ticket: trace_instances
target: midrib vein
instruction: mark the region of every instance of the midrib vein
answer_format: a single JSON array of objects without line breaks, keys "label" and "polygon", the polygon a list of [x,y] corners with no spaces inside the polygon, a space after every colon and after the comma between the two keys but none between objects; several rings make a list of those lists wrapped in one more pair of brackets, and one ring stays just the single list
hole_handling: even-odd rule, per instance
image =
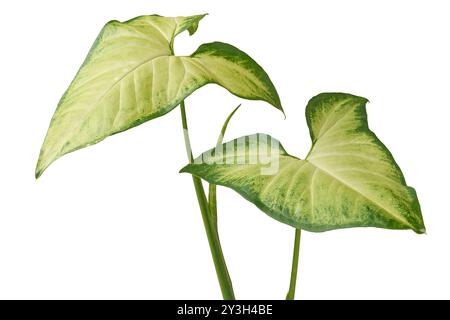
[{"label": "midrib vein", "polygon": [[[114,82],[95,102],[91,104],[91,108],[88,108],[83,114],[80,118],[82,119],[80,122],[79,128],[83,127],[87,120],[89,115],[95,110],[95,107],[99,105],[110,91],[116,87],[116,86],[121,84],[123,79],[132,73],[133,73],[139,68],[147,63],[154,63],[154,60],[161,57],[169,57],[167,56],[162,55],[154,57],[156,56],[151,57],[140,63],[136,66],[129,70],[123,75],[116,80]],[[76,133],[75,132],[72,136],[72,137],[76,135]],[[120,91],[119,93],[119,100],[120,98]],[[153,101],[152,104],[153,106]]]},{"label": "midrib vein", "polygon": [[388,217],[392,217],[396,219],[398,221],[402,223],[407,225],[413,229],[415,228],[406,220],[406,218],[396,213],[394,213],[390,211],[382,205],[364,193],[363,193],[359,191],[350,184],[347,182],[336,176],[331,172],[309,160],[305,160],[315,167],[320,170],[327,175],[336,180],[352,191],[358,194],[384,211]]}]

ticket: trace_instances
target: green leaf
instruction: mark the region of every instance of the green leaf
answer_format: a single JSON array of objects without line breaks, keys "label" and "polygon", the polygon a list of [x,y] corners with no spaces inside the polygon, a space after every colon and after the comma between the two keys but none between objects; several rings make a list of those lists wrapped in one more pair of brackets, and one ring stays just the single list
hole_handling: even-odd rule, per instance
[{"label": "green leaf", "polygon": [[167,113],[177,106],[181,101],[197,89],[209,83],[218,84],[239,97],[265,101],[282,110],[277,92],[265,71],[245,53],[228,44],[216,42],[201,45],[191,56],[173,56],[173,42],[176,35],[186,30],[193,34],[204,15],[196,16],[171,18],[156,16],[143,16],[124,22],[112,21],[107,23],[100,33],[79,71],[60,101],[53,117],[41,150],[36,169],[36,178],[55,160],[65,154],[98,142],[111,135],[128,129]]},{"label": "green leaf", "polygon": [[305,161],[288,154],[277,140],[262,134],[240,138],[223,145],[224,149],[205,152],[191,164],[182,169],[182,172],[189,172],[212,183],[232,188],[273,218],[297,228],[317,232],[350,227],[376,227],[394,229],[411,229],[418,233],[424,233],[425,229],[419,203],[414,189],[407,186],[401,171],[388,150],[368,127],[365,104],[367,99],[348,94],[338,93],[323,93],[311,99],[306,109],[306,116],[313,144]]}]

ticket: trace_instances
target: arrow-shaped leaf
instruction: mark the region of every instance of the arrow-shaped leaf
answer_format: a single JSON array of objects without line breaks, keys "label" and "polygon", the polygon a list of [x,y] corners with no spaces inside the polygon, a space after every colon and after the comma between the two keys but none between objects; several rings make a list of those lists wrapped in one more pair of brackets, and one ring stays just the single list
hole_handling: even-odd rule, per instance
[{"label": "arrow-shaped leaf", "polygon": [[239,97],[266,101],[281,110],[281,105],[277,92],[265,71],[245,53],[228,44],[216,42],[202,45],[190,56],[173,56],[173,42],[176,35],[186,30],[193,34],[204,15],[196,16],[171,18],[156,16],[142,16],[125,22],[111,21],[103,28],[80,69],[59,103],[51,122],[41,151],[36,170],[36,178],[55,160],[65,154],[98,142],[111,135],[123,131],[169,112],[194,91],[206,84],[213,83],[220,85]]},{"label": "arrow-shaped leaf", "polygon": [[301,160],[288,154],[277,140],[262,134],[240,138],[223,145],[223,149],[207,151],[182,170],[200,177],[211,183],[230,187],[255,204],[270,216],[294,227],[316,232],[340,228],[357,227],[375,227],[395,229],[412,229],[418,233],[424,233],[425,229],[419,204],[415,190],[407,185],[401,171],[388,150],[368,127],[365,104],[367,99],[348,94],[336,93],[325,93],[312,98],[306,107],[306,116],[313,144],[309,153],[305,160]]}]

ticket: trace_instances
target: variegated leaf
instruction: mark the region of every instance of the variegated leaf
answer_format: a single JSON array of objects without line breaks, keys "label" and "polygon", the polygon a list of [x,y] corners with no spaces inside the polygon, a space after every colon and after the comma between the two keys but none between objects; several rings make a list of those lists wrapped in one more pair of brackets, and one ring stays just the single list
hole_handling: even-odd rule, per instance
[{"label": "variegated leaf", "polygon": [[[289,155],[278,141],[266,135],[255,135],[233,140],[222,148],[206,152],[182,170],[200,177],[211,183],[226,186],[235,190],[273,218],[297,228],[317,232],[350,227],[376,227],[394,229],[411,229],[418,233],[426,232],[416,191],[407,185],[401,171],[388,150],[368,127],[365,104],[367,99],[348,94],[338,93],[325,93],[312,98],[306,107],[306,116],[312,141],[312,147],[305,160]],[[266,174],[269,167],[278,168],[274,174]],[[268,163],[260,159],[269,159]]]},{"label": "variegated leaf", "polygon": [[270,79],[263,69],[245,53],[228,44],[216,42],[201,45],[191,56],[173,56],[173,42],[176,35],[186,30],[193,34],[204,15],[196,16],[171,18],[156,16],[142,16],[125,22],[111,21],[103,28],[76,76],[60,101],[53,117],[41,150],[36,170],[36,178],[55,160],[65,154],[96,143],[113,134],[123,131],[169,112],[194,91],[206,84],[213,83],[220,85],[239,97],[266,101],[281,110],[279,97]]}]

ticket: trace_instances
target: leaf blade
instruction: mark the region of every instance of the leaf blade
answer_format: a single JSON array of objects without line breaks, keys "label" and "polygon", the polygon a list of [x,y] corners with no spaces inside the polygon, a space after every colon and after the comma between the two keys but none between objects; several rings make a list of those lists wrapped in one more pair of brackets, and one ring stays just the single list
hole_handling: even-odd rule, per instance
[{"label": "leaf blade", "polygon": [[36,169],[36,177],[40,176],[51,163],[63,155],[99,142],[111,135],[127,130],[140,124],[168,113],[195,90],[209,83],[215,83],[222,86],[232,93],[243,98],[264,100],[282,110],[278,95],[272,83],[263,69],[247,55],[231,45],[220,43],[203,44],[193,55],[186,57],[172,56],[173,40],[177,34],[186,30],[193,34],[204,15],[197,16],[170,18],[155,16],[142,16],[125,22],[111,21],[103,28],[78,73],[59,103],[51,122],[41,150]]},{"label": "leaf blade", "polygon": [[[366,99],[346,94],[326,93],[311,99],[306,110],[313,145],[305,161],[301,160],[286,153],[281,145],[275,149],[269,146],[276,155],[280,170],[273,176],[261,176],[262,163],[249,164],[217,164],[225,159],[211,159],[207,152],[202,155],[207,157],[196,159],[195,163],[187,166],[181,170],[198,176],[210,182],[232,188],[273,218],[297,228],[318,232],[351,227],[376,227],[394,229],[411,229],[418,233],[424,233],[425,229],[419,203],[414,189],[407,186],[402,173],[389,151],[369,129],[365,109]],[[261,154],[261,145],[248,142],[239,148],[238,138],[228,145],[234,146],[232,159],[236,160],[246,158],[253,153]],[[339,148],[352,152],[348,155],[335,155]],[[246,140],[255,140],[250,136],[246,136]],[[271,159],[270,166],[276,161]],[[352,144],[361,144],[358,148]]]}]

